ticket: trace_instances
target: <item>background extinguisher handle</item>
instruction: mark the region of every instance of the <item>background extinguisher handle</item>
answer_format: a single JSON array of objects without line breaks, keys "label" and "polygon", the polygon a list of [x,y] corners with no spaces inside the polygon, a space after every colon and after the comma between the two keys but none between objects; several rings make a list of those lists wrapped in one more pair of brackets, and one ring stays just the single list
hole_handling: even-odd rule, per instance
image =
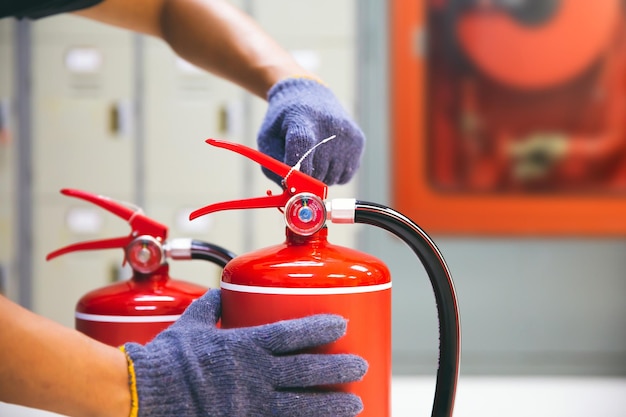
[{"label": "background extinguisher handle", "polygon": [[108,197],[94,194],[85,191],[74,189],[62,189],[61,192],[64,195],[81,199],[92,203],[116,215],[129,223],[131,227],[131,231],[128,236],[82,242],[72,244],[56,250],[48,254],[46,259],[49,260],[67,253],[85,250],[94,250],[118,248],[126,248],[135,237],[142,236],[149,236],[161,242],[165,241],[168,231],[168,227],[144,215],[138,207],[134,207],[128,204],[124,204]]},{"label": "background extinguisher handle", "polygon": [[413,251],[421,261],[430,279],[435,295],[440,326],[439,364],[433,408],[431,417],[451,417],[453,412],[455,398],[460,366],[461,341],[460,320],[457,299],[453,281],[449,270],[441,253],[433,241],[422,229],[406,216],[386,206],[356,200],[355,206],[354,222],[373,225],[385,229],[403,240]]},{"label": "background extinguisher handle", "polygon": [[81,199],[92,203],[110,212],[127,221],[128,221],[137,210],[136,208],[127,206],[108,197],[87,192],[82,190],[66,188],[59,191],[64,195]]},{"label": "background extinguisher handle", "polygon": [[100,207],[121,218],[129,223],[135,236],[140,235],[148,235],[165,240],[167,236],[168,227],[144,215],[141,209],[128,203],[123,203],[105,196],[93,194],[85,191],[74,189],[62,189],[61,192],[64,195],[81,199],[92,203]]},{"label": "background extinguisher handle", "polygon": [[69,245],[49,253],[46,257],[47,262],[48,261],[57,257],[71,252],[89,250],[96,250],[118,248],[125,248],[132,239],[128,237],[118,237],[120,238],[115,238],[100,240],[81,242]]}]

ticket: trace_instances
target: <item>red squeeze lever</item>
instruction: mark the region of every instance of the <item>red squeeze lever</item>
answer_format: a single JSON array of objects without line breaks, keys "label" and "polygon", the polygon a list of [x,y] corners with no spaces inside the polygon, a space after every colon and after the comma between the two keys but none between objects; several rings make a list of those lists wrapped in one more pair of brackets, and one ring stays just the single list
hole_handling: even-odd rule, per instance
[{"label": "red squeeze lever", "polygon": [[326,184],[295,169],[263,153],[243,145],[216,139],[207,139],[206,143],[213,146],[230,150],[247,157],[282,177],[283,194],[277,195],[272,195],[271,190],[267,191],[267,196],[223,202],[209,205],[194,211],[189,216],[190,220],[216,211],[251,208],[268,208],[272,207],[283,208],[293,195],[304,193],[314,194],[322,200],[326,200],[328,188]]},{"label": "red squeeze lever", "polygon": [[129,223],[131,227],[131,232],[128,236],[99,240],[76,243],[59,249],[48,254],[45,260],[50,260],[61,255],[75,251],[118,248],[125,248],[135,237],[143,235],[149,235],[163,242],[167,236],[168,228],[164,225],[153,220],[144,215],[136,208],[131,208],[107,197],[97,195],[74,189],[62,189],[61,193],[65,195],[82,199],[97,205],[110,212],[118,216]]}]

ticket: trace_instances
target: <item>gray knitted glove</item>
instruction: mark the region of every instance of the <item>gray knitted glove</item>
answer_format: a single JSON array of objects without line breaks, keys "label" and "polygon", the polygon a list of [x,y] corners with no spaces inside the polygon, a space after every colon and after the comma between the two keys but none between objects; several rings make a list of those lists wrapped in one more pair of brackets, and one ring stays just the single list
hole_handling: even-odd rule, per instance
[{"label": "gray knitted glove", "polygon": [[[305,153],[321,141],[336,134],[335,139],[321,145],[305,158],[299,170],[329,185],[347,183],[358,169],[365,142],[365,135],[351,118],[330,89],[315,80],[303,78],[288,78],[275,84],[268,92],[268,109],[257,138],[258,150],[290,166],[294,166]],[[263,172],[271,179],[280,185],[281,178],[263,167]]]},{"label": "gray knitted glove", "polygon": [[215,327],[220,315],[220,290],[212,290],[191,304],[180,319],[145,346],[129,342],[122,348],[127,355],[131,385],[136,387],[133,407],[140,417],[184,417],[188,416],[235,417],[275,416],[288,417],[302,416],[319,417],[324,416],[333,417],[356,416],[362,409],[362,401],[353,394],[316,390],[314,386],[349,382],[361,379],[367,369],[367,363],[358,356],[345,354],[297,354],[300,350],[333,342],[345,333],[346,323],[343,318],[332,315],[319,315],[255,327],[234,329],[220,329]]}]

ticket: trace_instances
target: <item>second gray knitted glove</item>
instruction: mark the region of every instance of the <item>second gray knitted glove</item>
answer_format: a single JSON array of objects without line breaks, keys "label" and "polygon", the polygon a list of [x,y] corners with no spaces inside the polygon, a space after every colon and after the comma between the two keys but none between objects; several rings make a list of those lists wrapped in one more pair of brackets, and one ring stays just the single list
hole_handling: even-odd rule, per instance
[{"label": "second gray knitted glove", "polygon": [[352,394],[315,389],[321,385],[338,384],[360,380],[367,370],[367,363],[358,356],[346,354],[305,354],[298,351],[333,342],[346,332],[346,320],[335,315],[318,315],[255,327],[234,329],[221,329],[216,327],[220,314],[220,290],[210,290],[207,294],[192,303],[180,319],[145,346],[129,342],[124,347],[131,372],[135,374],[139,417],[194,417],[198,416],[231,417],[279,416],[284,417],[308,416],[313,417],[349,417],[357,415],[363,409],[361,400]]}]

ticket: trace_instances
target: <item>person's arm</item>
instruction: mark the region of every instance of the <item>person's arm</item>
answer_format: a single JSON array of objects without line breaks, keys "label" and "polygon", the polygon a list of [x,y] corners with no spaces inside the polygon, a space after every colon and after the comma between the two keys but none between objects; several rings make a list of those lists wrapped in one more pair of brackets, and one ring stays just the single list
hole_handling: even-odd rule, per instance
[{"label": "person's arm", "polygon": [[75,330],[69,329],[24,309],[0,295],[0,401],[51,411],[74,417],[169,417],[183,415],[191,417],[212,416],[221,417],[280,414],[285,417],[305,415],[312,417],[354,417],[363,409],[362,401],[356,394],[324,390],[315,387],[359,381],[369,367],[364,359],[350,354],[308,354],[309,349],[331,343],[343,336],[347,328],[347,320],[335,315],[317,315],[259,326],[224,330],[217,327],[221,310],[221,291],[215,288],[193,302],[176,322],[145,345],[127,343],[119,350],[91,339]]},{"label": "person's arm", "polygon": [[51,411],[69,416],[92,417],[127,417],[131,406],[126,357],[120,350],[95,341],[77,331],[35,314],[0,295],[0,401]]},{"label": "person's arm", "polygon": [[[293,57],[256,24],[250,17],[224,0],[105,0],[100,4],[76,13],[108,24],[163,38],[179,56],[209,72],[235,83],[269,102],[266,115],[257,136],[258,150],[290,166],[299,166],[300,171],[329,185],[347,183],[358,170],[365,143],[365,135],[334,94],[318,77],[302,68]],[[265,175],[282,186],[282,178],[264,168]],[[336,138],[328,142],[324,140],[331,137]]]},{"label": "person's arm", "polygon": [[303,76],[316,77],[299,65],[290,54],[281,47],[248,16],[225,0],[106,0],[100,4],[74,13],[105,23],[161,38],[168,43],[177,54],[188,61],[216,75],[229,80],[264,99],[270,87],[280,80],[292,76]]}]

